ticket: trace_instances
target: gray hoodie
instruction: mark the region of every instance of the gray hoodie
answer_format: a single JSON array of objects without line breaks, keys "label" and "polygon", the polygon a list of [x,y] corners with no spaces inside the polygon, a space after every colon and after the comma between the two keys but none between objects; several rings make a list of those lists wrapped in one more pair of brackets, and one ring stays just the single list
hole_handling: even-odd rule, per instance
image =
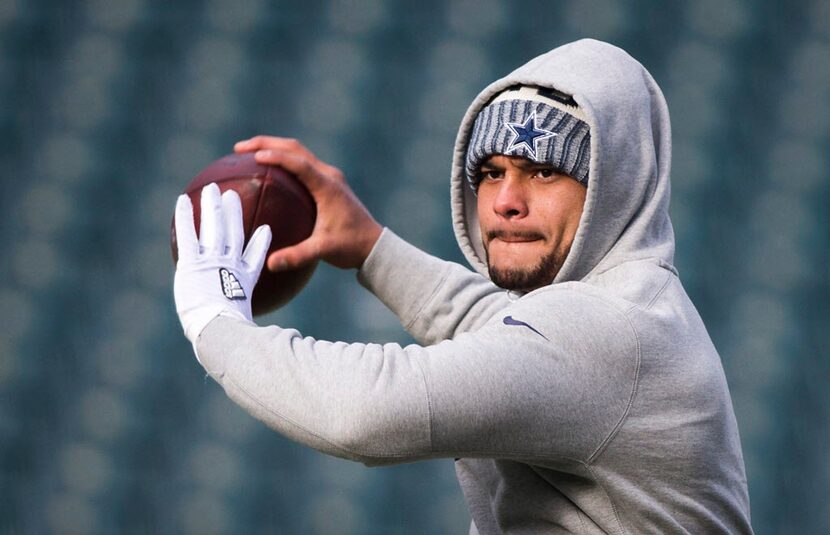
[{"label": "gray hoodie", "polygon": [[[195,344],[201,362],[232,399],[275,430],[326,453],[374,465],[443,457],[457,458],[457,474],[473,517],[470,533],[751,533],[747,487],[738,432],[720,359],[673,266],[674,239],[669,217],[670,126],[666,102],[650,74],[622,50],[598,41],[582,40],[543,54],[485,89],[470,106],[458,134],[452,177],[453,224],[461,248],[476,272],[432,257],[385,230],[358,275],[360,281],[391,309],[421,345],[335,343],[304,338],[296,330],[257,326],[226,317],[212,320]],[[489,281],[477,222],[475,196],[464,178],[465,149],[476,114],[495,94],[514,84],[545,86],[573,95],[591,128],[590,180],[580,226],[565,264],[550,285],[524,295],[503,292]]]}]

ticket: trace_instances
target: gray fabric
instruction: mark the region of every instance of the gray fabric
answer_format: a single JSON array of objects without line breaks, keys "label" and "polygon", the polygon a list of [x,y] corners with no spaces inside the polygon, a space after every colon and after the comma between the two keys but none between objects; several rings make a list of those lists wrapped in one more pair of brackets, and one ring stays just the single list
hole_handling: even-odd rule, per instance
[{"label": "gray fabric", "polygon": [[[460,245],[479,274],[428,255],[385,230],[357,277],[389,307],[421,345],[331,343],[301,336],[296,330],[264,327],[221,316],[209,324],[195,344],[202,363],[233,400],[274,429],[295,440],[331,454],[373,465],[440,457],[459,458],[455,467],[474,522],[469,532],[485,535],[500,533],[751,533],[747,486],[737,427],[720,359],[672,264],[674,242],[668,216],[670,136],[667,108],[659,89],[643,67],[620,49],[585,39],[545,54],[487,88],[471,105],[458,136],[452,181],[453,219]],[[553,284],[523,295],[505,293],[489,282],[476,236],[475,203],[463,172],[468,136],[478,110],[508,85],[517,84],[552,86],[573,96],[585,113],[592,134],[589,184],[585,209],[571,254]]]},{"label": "gray fabric", "polygon": [[[541,163],[549,164],[582,183],[587,184],[589,172],[590,132],[587,124],[566,112],[540,102],[510,99],[490,104],[481,111],[475,121],[466,159],[466,177],[474,189],[479,183],[478,171],[481,164],[488,157],[497,154],[520,156]],[[516,143],[522,139],[509,125],[520,128],[526,124],[535,130],[537,137],[524,143]]]}]

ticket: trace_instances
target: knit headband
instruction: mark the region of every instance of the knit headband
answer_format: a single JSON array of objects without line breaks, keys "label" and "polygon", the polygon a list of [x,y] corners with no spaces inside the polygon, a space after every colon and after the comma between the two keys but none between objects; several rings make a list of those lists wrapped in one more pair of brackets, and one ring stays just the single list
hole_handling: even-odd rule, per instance
[{"label": "knit headband", "polygon": [[528,86],[513,86],[501,93],[479,113],[474,124],[467,151],[465,168],[467,179],[475,190],[478,186],[480,165],[492,155],[520,156],[539,163],[548,164],[587,186],[590,155],[590,131],[584,115],[571,97],[555,90]]}]

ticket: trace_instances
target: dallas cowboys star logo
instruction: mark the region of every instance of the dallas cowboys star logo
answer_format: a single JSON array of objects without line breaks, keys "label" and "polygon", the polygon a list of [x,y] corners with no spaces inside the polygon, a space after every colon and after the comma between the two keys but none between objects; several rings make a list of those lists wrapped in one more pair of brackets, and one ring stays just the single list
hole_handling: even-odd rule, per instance
[{"label": "dallas cowboys star logo", "polygon": [[505,151],[509,153],[523,146],[535,161],[537,158],[537,145],[540,140],[558,135],[554,132],[536,127],[536,113],[535,111],[522,123],[505,123],[514,135]]}]

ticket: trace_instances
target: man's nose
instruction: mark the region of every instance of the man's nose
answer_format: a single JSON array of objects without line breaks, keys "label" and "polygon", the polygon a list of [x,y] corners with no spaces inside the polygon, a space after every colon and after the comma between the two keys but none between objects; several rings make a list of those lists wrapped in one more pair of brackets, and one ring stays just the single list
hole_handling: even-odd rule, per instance
[{"label": "man's nose", "polygon": [[528,212],[528,207],[525,188],[523,183],[519,180],[513,177],[507,176],[502,181],[495,199],[493,210],[500,216],[507,219],[515,219],[525,217]]}]

